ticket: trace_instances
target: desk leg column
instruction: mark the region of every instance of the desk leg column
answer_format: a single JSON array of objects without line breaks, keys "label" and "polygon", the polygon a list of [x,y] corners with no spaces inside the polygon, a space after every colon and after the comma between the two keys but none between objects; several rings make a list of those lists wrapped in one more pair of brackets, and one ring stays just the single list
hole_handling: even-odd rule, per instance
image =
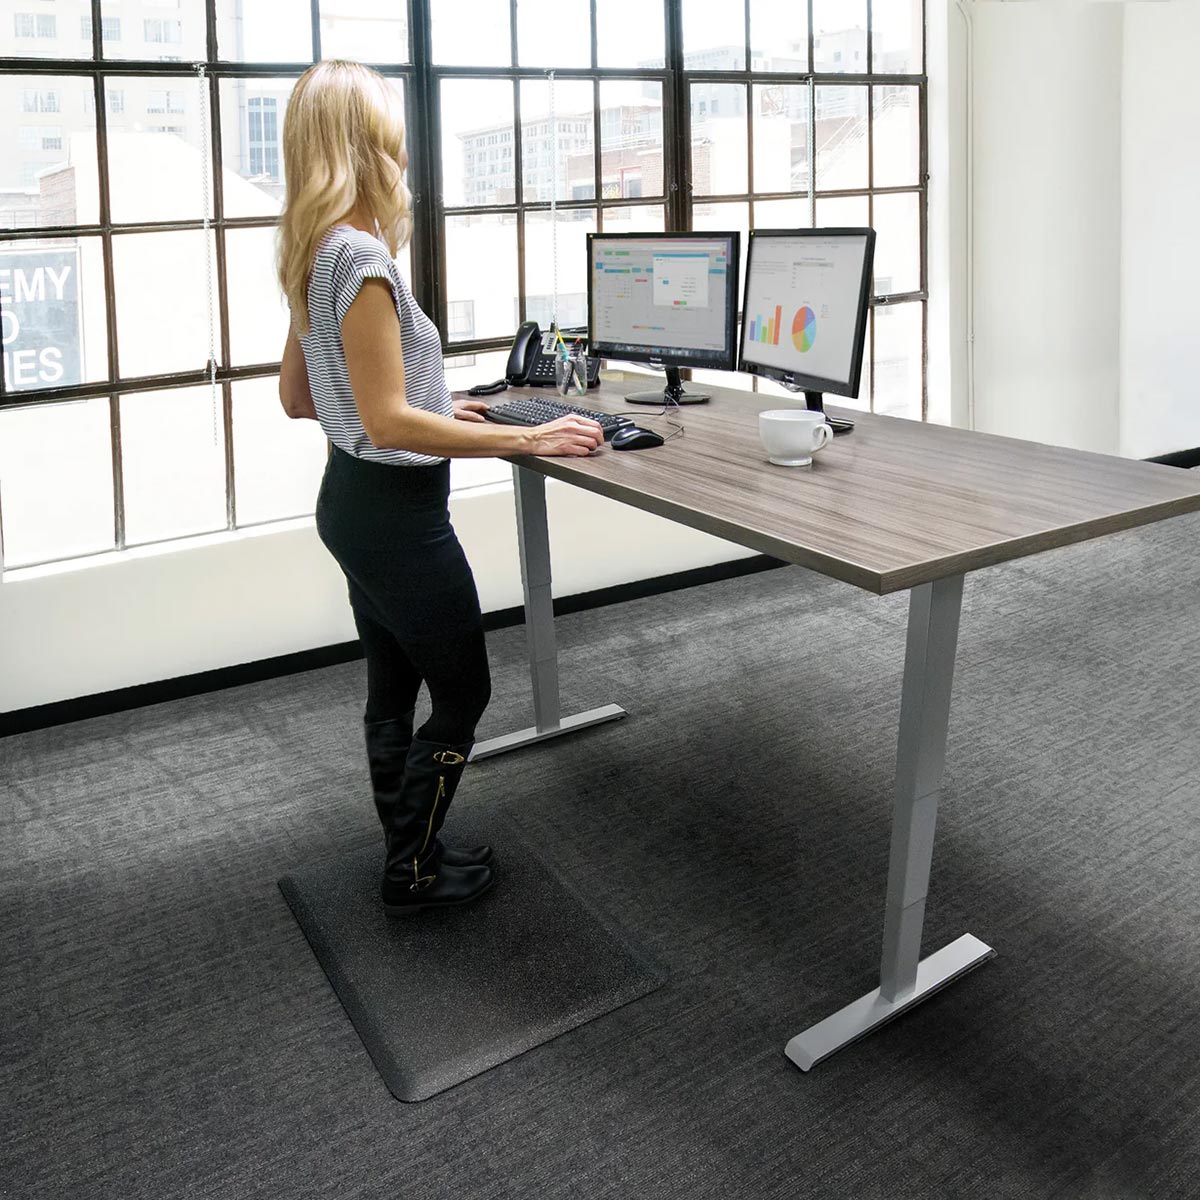
[{"label": "desk leg column", "polygon": [[561,714],[551,581],[551,565],[544,475],[513,465],[519,556],[521,568],[535,723],[533,727],[478,743],[469,758],[474,761],[536,742],[625,716],[625,711],[619,705],[609,705],[563,718]]},{"label": "desk leg column", "polygon": [[921,961],[920,948],[939,796],[942,782],[963,584],[959,576],[915,587],[911,594],[898,743],[896,784],[880,979],[880,987],[788,1041],[785,1055],[804,1070],[895,1017],[995,954],[992,949],[968,933]]}]

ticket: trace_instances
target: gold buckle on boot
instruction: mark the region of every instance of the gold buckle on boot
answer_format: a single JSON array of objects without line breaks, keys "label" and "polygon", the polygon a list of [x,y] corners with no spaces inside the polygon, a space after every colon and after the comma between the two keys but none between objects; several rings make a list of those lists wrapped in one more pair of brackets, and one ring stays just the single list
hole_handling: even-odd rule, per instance
[{"label": "gold buckle on boot", "polygon": [[433,756],[434,761],[442,765],[457,765],[466,761],[464,756],[456,752],[447,750],[435,752]]}]

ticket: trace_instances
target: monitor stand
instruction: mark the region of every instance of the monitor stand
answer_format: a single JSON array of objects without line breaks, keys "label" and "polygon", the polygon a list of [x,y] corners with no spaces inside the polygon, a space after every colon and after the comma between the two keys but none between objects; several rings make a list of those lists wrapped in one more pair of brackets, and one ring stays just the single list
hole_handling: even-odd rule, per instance
[{"label": "monitor stand", "polygon": [[837,418],[828,416],[825,412],[823,400],[823,393],[805,390],[804,394],[808,410],[818,412],[825,416],[826,421],[836,434],[850,433],[855,427],[854,421],[847,418]]},{"label": "monitor stand", "polygon": [[708,394],[684,392],[679,367],[667,366],[666,371],[667,381],[664,389],[631,394],[623,397],[628,403],[658,406],[696,404],[708,402],[712,397]]}]

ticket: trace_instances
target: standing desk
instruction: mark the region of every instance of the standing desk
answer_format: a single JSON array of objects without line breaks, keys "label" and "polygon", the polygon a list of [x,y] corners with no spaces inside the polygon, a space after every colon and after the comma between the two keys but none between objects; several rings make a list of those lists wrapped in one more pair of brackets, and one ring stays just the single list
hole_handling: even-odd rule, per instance
[{"label": "standing desk", "polygon": [[[790,1039],[784,1053],[804,1070],[905,1011],[995,954],[990,947],[969,932],[922,959],[920,949],[939,795],[942,782],[964,576],[971,571],[1200,509],[1200,472],[882,416],[853,413],[858,428],[820,452],[809,469],[770,466],[758,437],[757,412],[788,405],[786,399],[709,387],[713,403],[684,409],[685,434],[656,449],[570,458],[512,457],[535,721],[531,728],[478,744],[472,758],[481,758],[626,715],[616,704],[565,717],[560,711],[545,493],[545,478],[555,478],[881,595],[907,589],[910,595],[879,987]],[[607,381],[583,403],[600,411],[623,412],[625,386]],[[645,424],[666,433],[665,421],[639,413]],[[544,391],[517,389],[516,395],[546,396]]]}]

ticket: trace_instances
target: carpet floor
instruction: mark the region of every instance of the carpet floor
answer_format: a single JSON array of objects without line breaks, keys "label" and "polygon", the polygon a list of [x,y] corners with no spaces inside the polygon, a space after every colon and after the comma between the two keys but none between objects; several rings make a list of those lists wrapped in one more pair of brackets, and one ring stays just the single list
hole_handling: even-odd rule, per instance
[{"label": "carpet floor", "polygon": [[[1200,518],[1190,516],[983,572],[968,578],[925,942],[926,952],[970,931],[996,948],[998,957],[877,1034],[802,1075],[781,1054],[788,1037],[876,985],[906,611],[903,595],[880,599],[796,569],[781,569],[559,619],[565,712],[617,701],[629,719],[472,766],[454,806],[459,815],[496,807],[573,888],[613,914],[667,969],[665,987],[420,1105],[389,1096],[275,885],[293,868],[356,851],[376,839],[361,739],[364,665],[359,662],[4,739],[0,751],[0,1196],[126,1200],[212,1197],[599,1198],[1192,1198],[1200,1189]],[[522,628],[489,635],[495,692],[481,738],[531,723]]]}]

